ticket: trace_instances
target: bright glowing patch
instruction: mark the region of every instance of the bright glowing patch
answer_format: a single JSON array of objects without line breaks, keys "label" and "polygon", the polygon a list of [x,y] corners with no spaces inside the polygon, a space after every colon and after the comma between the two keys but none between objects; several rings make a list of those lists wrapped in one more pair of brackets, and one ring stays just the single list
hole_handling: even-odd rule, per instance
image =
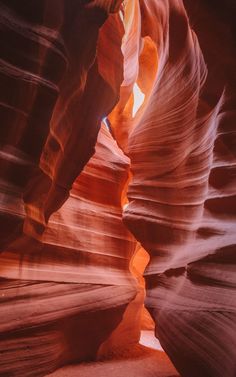
[{"label": "bright glowing patch", "polygon": [[127,203],[123,205],[123,210],[126,210],[127,206],[128,208],[129,203]]},{"label": "bright glowing patch", "polygon": [[143,104],[145,97],[144,93],[142,92],[137,84],[138,83],[135,83],[133,88],[134,102],[132,113],[132,117],[134,117],[141,106]]},{"label": "bright glowing patch", "polygon": [[103,117],[105,118],[102,118],[102,122],[105,124],[106,128],[110,131],[110,125],[107,117]]},{"label": "bright glowing patch", "polygon": [[120,18],[123,23],[124,23],[124,15],[122,11],[120,9],[119,14]]}]

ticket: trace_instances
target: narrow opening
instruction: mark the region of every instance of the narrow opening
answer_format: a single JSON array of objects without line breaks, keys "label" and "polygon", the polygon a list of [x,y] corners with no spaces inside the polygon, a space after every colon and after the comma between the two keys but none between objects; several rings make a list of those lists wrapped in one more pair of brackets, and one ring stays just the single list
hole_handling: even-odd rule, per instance
[{"label": "narrow opening", "polygon": [[135,83],[133,88],[134,104],[133,102],[132,117],[134,118],[139,109],[142,105],[144,101],[145,97],[144,93],[142,92],[137,83]]},{"label": "narrow opening", "polygon": [[[163,351],[159,341],[155,336],[154,330],[155,328],[155,324],[148,311],[143,304],[141,316],[141,332],[140,339],[139,343],[149,348],[155,349],[161,351]],[[138,280],[140,285],[145,289],[145,280],[143,276],[146,267],[149,261],[150,257],[143,247],[138,243],[137,245],[135,254],[131,262],[131,271],[135,276]],[[146,291],[145,294],[146,296]]]}]

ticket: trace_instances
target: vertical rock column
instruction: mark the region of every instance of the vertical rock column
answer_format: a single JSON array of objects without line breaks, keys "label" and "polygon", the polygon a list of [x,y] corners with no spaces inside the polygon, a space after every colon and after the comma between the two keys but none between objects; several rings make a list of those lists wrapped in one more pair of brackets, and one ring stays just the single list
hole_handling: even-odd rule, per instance
[{"label": "vertical rock column", "polygon": [[[234,172],[235,158],[234,128],[235,118],[235,59],[230,57],[230,52],[235,57],[235,46],[232,42],[233,25],[231,21],[232,3],[223,4],[215,11],[199,2],[186,1],[191,19],[197,34],[191,29],[187,13],[181,1],[144,1],[140,2],[141,11],[142,37],[151,39],[156,44],[158,57],[158,70],[148,99],[133,122],[131,131],[126,131],[128,142],[126,149],[131,160],[131,171],[133,175],[128,191],[129,203],[124,212],[124,222],[142,245],[150,254],[150,261],[145,272],[147,291],[146,304],[156,323],[156,333],[163,347],[183,376],[231,377],[235,375],[236,343],[235,312],[236,308],[235,285],[235,176]],[[217,26],[222,37],[216,39]],[[230,23],[227,27],[227,18]],[[223,25],[219,24],[224,19]]]},{"label": "vertical rock column", "polygon": [[[128,177],[129,161],[123,154],[108,131],[103,127],[96,145],[102,118],[111,111],[118,98],[123,68],[121,41],[124,32],[120,17],[116,14],[108,14],[119,9],[120,1],[99,1],[91,2],[51,1],[0,2],[3,43],[0,74],[1,86],[1,113],[0,188],[1,253],[0,258],[0,376],[42,376],[62,365],[70,362],[96,359],[100,347],[121,322],[126,309],[135,298],[138,291],[137,283],[129,271],[129,262],[135,249],[136,242],[122,223],[121,193]],[[124,327],[130,342],[138,342],[139,327],[127,316],[129,322]],[[96,149],[96,153],[84,170],[83,169]],[[113,52],[108,60],[109,47]]]},{"label": "vertical rock column", "polygon": [[[1,280],[0,285],[1,312],[0,319],[0,352],[6,356],[0,359],[0,375],[42,376],[60,366],[73,361],[83,361],[94,358],[98,355],[98,348],[105,343],[99,353],[108,351],[107,347],[132,344],[139,341],[139,328],[142,294],[132,310],[132,303],[139,289],[138,285],[129,268],[130,260],[135,250],[136,242],[122,223],[121,194],[128,175],[129,161],[118,147],[107,129],[103,126],[100,131],[95,154],[74,184],[70,196],[61,209],[52,216],[41,243],[37,247],[27,239],[14,244],[11,249],[2,253],[0,260],[1,264],[0,271]],[[120,323],[127,307],[128,312],[125,316],[125,322],[112,338],[109,338],[111,333]]]}]

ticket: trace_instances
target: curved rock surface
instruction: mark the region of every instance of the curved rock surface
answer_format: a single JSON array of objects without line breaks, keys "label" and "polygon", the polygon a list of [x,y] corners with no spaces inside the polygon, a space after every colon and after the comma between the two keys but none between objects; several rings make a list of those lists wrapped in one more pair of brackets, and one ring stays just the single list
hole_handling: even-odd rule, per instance
[{"label": "curved rock surface", "polygon": [[[190,18],[181,1],[140,1],[141,23],[142,38],[150,38],[156,44],[158,57],[158,68],[149,97],[133,119],[130,130],[130,120],[121,118],[128,140],[126,150],[131,160],[131,171],[133,176],[128,189],[129,203],[124,212],[124,222],[149,253],[151,258],[145,273],[147,288],[146,304],[156,322],[156,333],[163,346],[182,376],[233,377],[236,372],[236,349],[235,244],[236,238],[235,213],[235,150],[235,40],[233,36],[235,7],[232,2],[221,3],[214,8],[211,2],[197,1],[185,1]],[[120,146],[124,139],[121,134]]]},{"label": "curved rock surface", "polygon": [[[120,2],[102,0],[89,3],[43,0],[33,4],[27,0],[23,4],[5,1],[0,2],[3,46],[1,50],[1,118],[5,120],[1,132],[1,190],[4,194],[3,203],[14,202],[14,197],[24,197],[26,216],[23,223],[7,210],[2,209],[2,218],[1,250],[8,243],[5,228],[19,226],[19,234],[23,225],[24,233],[36,239],[40,239],[50,215],[62,206],[68,195],[74,181],[94,152],[94,148],[102,117],[111,111],[118,98],[119,89],[123,76],[123,61],[120,45],[124,30],[118,13],[108,16],[108,12],[113,10]],[[109,67],[105,74],[102,68],[106,64],[108,43],[113,52]],[[113,39],[107,40],[111,34]]]},{"label": "curved rock surface", "polygon": [[[0,133],[0,299],[1,303],[0,332],[0,376],[40,376],[70,362],[92,359],[125,342],[138,342],[144,283],[140,276],[147,257],[134,260],[134,253],[142,250],[136,239],[151,256],[144,273],[147,291],[146,304],[156,324],[156,335],[182,377],[236,377],[236,283],[235,279],[236,209],[235,175],[236,158],[235,129],[236,107],[236,66],[235,23],[236,11],[234,1],[188,0],[98,0],[90,1],[42,0],[18,2],[1,0],[0,17],[2,40],[0,67],[0,114],[3,124]],[[135,269],[140,285],[131,274]]]},{"label": "curved rock surface", "polygon": [[[1,99],[0,108],[3,125],[1,131],[0,171],[1,175],[0,192],[1,249],[0,262],[0,355],[0,376],[42,376],[66,363],[93,359],[117,345],[138,342],[143,293],[128,268],[137,243],[122,223],[122,195],[128,176],[129,160],[119,148],[104,124],[96,141],[102,119],[112,108],[118,99],[119,89],[123,76],[123,59],[120,47],[124,30],[119,14],[110,12],[118,11],[120,2],[109,1],[77,2],[39,0],[33,4],[29,1],[20,4],[14,1],[0,3],[1,29],[3,36],[3,47],[1,51]],[[95,151],[96,142],[96,152],[84,170],[84,166]],[[112,48],[113,54],[108,56],[108,47]]]},{"label": "curved rock surface", "polygon": [[[143,295],[142,290],[135,300],[139,288],[129,269],[130,260],[135,250],[136,243],[122,223],[121,195],[123,186],[127,178],[129,161],[117,146],[110,133],[103,124],[99,134],[95,154],[74,184],[68,199],[62,208],[52,216],[41,242],[37,241],[33,242],[29,237],[23,236],[10,245],[10,249],[3,252],[0,258],[1,265],[0,270],[1,281],[0,285],[1,299],[0,329],[1,335],[0,350],[6,357],[0,360],[0,375],[12,375],[23,376],[42,375],[68,362],[86,360],[123,344],[138,342],[141,310]],[[38,366],[36,372],[32,371],[33,364]],[[119,327],[110,338],[111,333],[117,326]]]}]

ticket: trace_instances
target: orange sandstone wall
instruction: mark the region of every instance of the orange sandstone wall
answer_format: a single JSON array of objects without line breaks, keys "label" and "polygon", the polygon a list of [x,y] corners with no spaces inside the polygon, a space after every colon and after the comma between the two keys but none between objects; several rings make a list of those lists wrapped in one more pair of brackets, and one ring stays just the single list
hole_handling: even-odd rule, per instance
[{"label": "orange sandstone wall", "polygon": [[[0,360],[0,375],[42,375],[64,363],[92,358],[123,341],[137,342],[143,292],[130,272],[130,261],[139,247],[124,225],[130,230],[151,257],[144,273],[147,291],[145,303],[156,324],[156,336],[182,376],[187,377],[235,377],[236,348],[235,245],[236,238],[235,215],[235,90],[236,86],[235,15],[235,1],[185,0],[165,0],[87,1],[32,1],[19,2],[7,0],[0,3],[2,32],[0,109],[3,126],[0,131],[1,142],[0,159],[0,202],[1,282],[0,349],[7,356]],[[108,115],[100,131],[101,120]],[[32,369],[37,359],[38,371]]]},{"label": "orange sandstone wall", "polygon": [[136,242],[122,223],[122,194],[128,178],[129,160],[119,148],[104,124],[99,132],[102,118],[110,111],[118,100],[119,88],[123,78],[123,56],[120,48],[124,30],[118,11],[120,2],[108,1],[97,1],[88,3],[77,1],[0,2],[2,42],[0,79],[1,83],[1,96],[0,109],[2,124],[0,132],[1,141],[0,158],[0,248],[0,355],[0,376],[42,376],[68,362],[92,360],[117,344],[138,342],[143,293],[129,269],[130,260],[135,251]]},{"label": "orange sandstone wall", "polygon": [[[145,40],[151,40],[155,44],[158,67],[151,85],[142,88],[147,97],[134,118],[131,114],[132,108],[126,117],[129,99],[123,104],[122,98],[112,114],[116,117],[117,139],[130,158],[132,178],[128,188],[129,203],[123,214],[123,221],[150,255],[150,261],[144,273],[147,287],[146,305],[156,323],[156,335],[182,376],[232,377],[236,374],[235,358],[236,343],[235,250],[236,232],[235,219],[236,210],[235,201],[235,71],[235,41],[233,16],[235,9],[233,2],[218,2],[186,1],[187,14],[182,1],[150,1],[144,0],[139,2],[139,11],[133,31],[141,29],[142,42],[137,45],[141,67],[135,78],[141,76],[143,83],[150,70],[143,70],[148,64],[142,55],[146,51],[139,48]],[[120,121],[124,132],[119,131]],[[150,71],[152,77],[156,64]],[[119,112],[119,106],[126,110]],[[137,68],[133,65],[133,75]]]},{"label": "orange sandstone wall", "polygon": [[[103,124],[99,134],[95,154],[73,185],[69,198],[59,211],[53,214],[40,242],[23,235],[16,240],[0,255],[0,289],[1,295],[0,336],[0,352],[7,356],[0,359],[0,375],[37,376],[43,375],[64,364],[74,361],[85,361],[96,357],[113,349],[132,343],[138,342],[143,295],[143,291],[130,271],[130,260],[135,251],[136,243],[134,239],[122,223],[121,195],[123,186],[128,176],[129,160],[118,147],[108,130]],[[122,323],[116,332],[111,334],[122,321]]]}]

